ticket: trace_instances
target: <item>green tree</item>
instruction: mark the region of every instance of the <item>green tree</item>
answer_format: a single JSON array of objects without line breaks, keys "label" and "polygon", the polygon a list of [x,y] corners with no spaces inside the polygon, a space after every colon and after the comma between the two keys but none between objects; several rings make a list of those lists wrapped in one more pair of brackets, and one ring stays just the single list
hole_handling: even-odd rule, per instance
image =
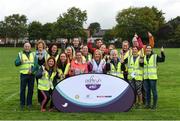
[{"label": "green tree", "polygon": [[42,24],[41,23],[37,21],[34,21],[28,25],[28,36],[29,40],[38,40],[42,38],[42,32],[43,28],[42,30]]},{"label": "green tree", "polygon": [[118,37],[122,37],[124,39],[132,39],[133,36],[135,32],[143,38],[146,38],[147,36],[147,32],[149,31],[154,35],[165,22],[162,11],[157,10],[155,7],[150,8],[148,7],[134,8],[130,7],[130,8],[122,10],[122,11],[117,14],[116,19],[117,23],[116,28],[117,35]]},{"label": "green tree", "polygon": [[7,30],[6,25],[7,24],[3,21],[0,21],[0,38],[1,38],[5,39],[5,43],[6,45],[7,32],[6,28]]},{"label": "green tree", "polygon": [[115,33],[114,29],[109,29],[111,30],[107,30],[104,35],[103,38],[104,41],[108,43],[111,41],[109,40],[114,40],[115,38]]},{"label": "green tree", "polygon": [[25,15],[14,14],[6,17],[5,16],[5,21],[7,29],[6,28],[7,32],[7,35],[8,37],[14,39],[15,41],[14,40],[14,45],[16,48],[16,43],[17,43],[19,38],[23,38],[23,37],[27,36],[27,26],[26,22],[27,24],[27,19]]},{"label": "green tree", "polygon": [[99,31],[101,28],[100,24],[97,22],[93,22],[95,23],[91,23],[88,28],[90,31],[90,36],[91,36],[95,33]]},{"label": "green tree", "polygon": [[180,23],[175,30],[174,37],[175,41],[178,43],[180,43]]},{"label": "green tree", "polygon": [[68,38],[69,39],[75,37],[80,37],[84,36],[85,32],[82,31],[84,31],[83,27],[83,23],[87,20],[87,15],[86,11],[82,11],[78,8],[73,7],[69,9],[68,9],[66,13],[64,13],[61,15],[60,15],[55,24],[54,30],[55,28],[56,37]]}]

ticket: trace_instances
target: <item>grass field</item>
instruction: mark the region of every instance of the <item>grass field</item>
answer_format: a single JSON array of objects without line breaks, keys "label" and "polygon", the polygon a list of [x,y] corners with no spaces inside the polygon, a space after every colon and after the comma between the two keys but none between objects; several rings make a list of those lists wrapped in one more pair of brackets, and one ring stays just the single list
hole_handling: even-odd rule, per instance
[{"label": "grass field", "polygon": [[[25,110],[24,112],[21,112],[19,108],[19,85],[20,85],[18,68],[14,66],[14,61],[20,48],[0,48],[0,119],[9,119],[13,120],[18,119],[26,120],[30,119],[43,120],[53,119],[60,120],[68,120],[72,119],[81,120],[95,120],[93,119],[100,120],[138,120],[138,119],[145,120],[143,119],[150,120],[160,119],[167,120],[171,120],[180,119],[180,49],[165,49],[166,58],[166,62],[159,65],[159,71],[158,90],[159,94],[158,107],[156,111],[145,109],[133,109],[128,112],[122,113],[70,113],[54,112],[50,112],[40,113],[40,107],[37,103],[36,92],[37,85],[35,83],[35,87],[33,99],[33,107],[32,111]],[[157,53],[160,54],[159,50],[156,49]]]}]

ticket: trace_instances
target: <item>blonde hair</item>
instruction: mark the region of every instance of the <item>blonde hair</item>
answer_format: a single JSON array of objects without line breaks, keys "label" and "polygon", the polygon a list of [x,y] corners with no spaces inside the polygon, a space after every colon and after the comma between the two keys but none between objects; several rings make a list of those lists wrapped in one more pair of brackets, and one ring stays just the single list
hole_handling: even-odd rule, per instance
[{"label": "blonde hair", "polygon": [[37,51],[38,48],[38,46],[41,42],[43,45],[43,49],[46,49],[46,45],[44,41],[41,39],[37,41],[35,47]]},{"label": "blonde hair", "polygon": [[95,53],[97,53],[97,51],[100,55],[100,60],[103,58],[102,53],[102,51],[98,49],[97,49],[94,51],[93,58],[95,58]]}]

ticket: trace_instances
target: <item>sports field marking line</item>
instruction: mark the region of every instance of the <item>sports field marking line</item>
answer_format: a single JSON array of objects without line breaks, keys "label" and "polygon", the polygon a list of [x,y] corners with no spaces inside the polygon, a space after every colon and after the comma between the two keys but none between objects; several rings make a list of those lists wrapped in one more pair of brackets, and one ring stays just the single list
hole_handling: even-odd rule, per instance
[{"label": "sports field marking line", "polygon": [[12,94],[3,100],[3,102],[4,102],[8,101],[19,93],[20,92],[16,92]]}]

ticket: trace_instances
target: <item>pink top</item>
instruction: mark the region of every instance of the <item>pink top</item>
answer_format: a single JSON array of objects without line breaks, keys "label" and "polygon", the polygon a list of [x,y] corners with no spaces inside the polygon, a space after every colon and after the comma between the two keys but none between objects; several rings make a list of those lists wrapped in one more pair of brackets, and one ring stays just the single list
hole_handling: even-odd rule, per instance
[{"label": "pink top", "polygon": [[71,70],[75,71],[73,72],[75,76],[76,75],[84,73],[88,73],[88,67],[86,62],[80,63],[77,62],[77,60],[72,60],[71,63]]}]

